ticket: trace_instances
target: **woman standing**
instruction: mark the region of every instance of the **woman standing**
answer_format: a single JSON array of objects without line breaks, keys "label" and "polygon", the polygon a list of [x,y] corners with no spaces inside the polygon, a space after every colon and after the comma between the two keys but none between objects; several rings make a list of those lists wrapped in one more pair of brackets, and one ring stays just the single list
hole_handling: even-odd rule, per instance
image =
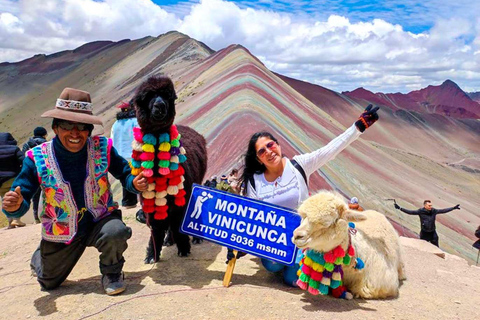
[{"label": "woman standing", "polygon": [[[296,209],[309,195],[308,186],[308,180],[309,176],[335,157],[339,153],[354,141],[379,118],[377,114],[378,107],[373,108],[370,104],[352,126],[325,146],[311,153],[294,156],[292,160],[283,156],[281,147],[275,137],[267,132],[258,132],[251,137],[245,157],[244,170],[240,179],[246,186],[243,193],[248,197],[292,209]],[[262,265],[270,272],[278,272],[283,271],[284,282],[291,286],[296,286],[298,264],[291,267],[262,258]],[[233,258],[231,251],[227,258]],[[297,264],[299,260],[297,256]]]}]

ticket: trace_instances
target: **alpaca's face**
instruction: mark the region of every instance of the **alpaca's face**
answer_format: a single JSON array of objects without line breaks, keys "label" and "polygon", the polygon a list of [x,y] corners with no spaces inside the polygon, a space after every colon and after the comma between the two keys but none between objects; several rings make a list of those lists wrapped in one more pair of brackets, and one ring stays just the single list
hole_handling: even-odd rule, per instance
[{"label": "alpaca's face", "polygon": [[330,192],[322,192],[305,200],[299,208],[298,211],[302,217],[302,221],[299,227],[295,229],[292,241],[299,248],[310,248],[322,252],[326,252],[331,250],[345,241],[348,236],[348,224],[346,220],[342,219],[342,215],[346,212],[346,204],[340,196]]},{"label": "alpaca's face", "polygon": [[143,131],[150,133],[163,132],[167,131],[173,123],[175,118],[175,104],[174,102],[176,97],[173,85],[170,79],[163,77],[151,78],[141,85],[135,96],[134,101],[138,122]]}]

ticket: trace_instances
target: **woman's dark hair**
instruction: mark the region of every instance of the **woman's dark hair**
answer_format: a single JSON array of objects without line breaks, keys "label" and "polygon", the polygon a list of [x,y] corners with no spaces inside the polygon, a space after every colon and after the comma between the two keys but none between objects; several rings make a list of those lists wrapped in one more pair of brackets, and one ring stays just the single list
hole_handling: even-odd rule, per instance
[{"label": "woman's dark hair", "polygon": [[[53,118],[52,125],[52,129],[55,129],[53,128],[58,127],[59,122],[65,121],[69,121],[67,120],[60,119],[56,118]],[[90,137],[94,128],[94,125],[92,124],[88,124],[88,128],[89,134],[88,136]]]},{"label": "woman's dark hair", "polygon": [[244,161],[243,172],[239,181],[239,185],[245,184],[244,185],[243,195],[246,195],[247,191],[248,182],[252,180],[254,174],[260,174],[266,171],[266,167],[262,163],[258,161],[255,147],[256,143],[259,138],[266,137],[274,141],[278,144],[277,140],[270,132],[263,131],[253,134],[249,141],[246,154],[244,154]]}]

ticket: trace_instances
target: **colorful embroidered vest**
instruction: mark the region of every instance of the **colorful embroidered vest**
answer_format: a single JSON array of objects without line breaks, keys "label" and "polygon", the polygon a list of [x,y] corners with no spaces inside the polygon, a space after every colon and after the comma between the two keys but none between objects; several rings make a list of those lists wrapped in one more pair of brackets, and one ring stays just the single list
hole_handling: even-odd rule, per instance
[{"label": "colorful embroidered vest", "polygon": [[[50,141],[28,151],[27,156],[33,160],[37,169],[39,181],[44,194],[43,210],[39,217],[42,222],[42,238],[47,241],[65,243],[70,243],[77,232],[77,219],[79,211],[76,205],[71,188],[69,183],[64,180],[55,156],[52,142]],[[114,210],[118,208],[118,204],[113,201],[108,180],[108,170],[110,159],[111,140],[104,137],[95,136],[87,139],[87,175],[84,186],[84,193],[86,209],[92,214],[95,222],[108,215]]]}]

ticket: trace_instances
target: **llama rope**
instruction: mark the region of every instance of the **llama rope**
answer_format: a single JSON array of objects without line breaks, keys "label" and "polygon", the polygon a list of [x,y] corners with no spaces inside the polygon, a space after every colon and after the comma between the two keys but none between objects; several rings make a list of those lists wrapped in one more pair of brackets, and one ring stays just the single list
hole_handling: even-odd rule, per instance
[{"label": "llama rope", "polygon": [[[167,218],[168,214],[167,195],[173,196],[175,205],[180,206],[184,206],[186,202],[185,197],[186,194],[183,183],[185,180],[184,175],[185,171],[181,164],[186,161],[186,150],[182,147],[181,137],[175,125],[171,125],[169,133],[162,133],[157,137],[152,134],[144,134],[140,128],[134,127],[134,139],[132,143],[132,159],[131,163],[132,171],[132,175],[139,175],[142,171],[148,182],[148,190],[142,193],[143,202],[142,208],[145,213],[154,213],[154,220],[162,220]],[[155,148],[158,144],[158,151],[157,155],[158,161],[155,165]],[[157,167],[159,176],[155,176],[154,171]]]},{"label": "llama rope", "polygon": [[[303,251],[304,256],[300,262],[300,267],[298,271],[299,278],[296,283],[301,289],[309,292],[314,295],[322,294],[327,295],[330,291],[333,296],[337,298],[346,298],[347,291],[343,283],[343,265],[349,265],[355,256],[355,250],[350,241],[347,252],[339,245],[331,251],[325,253],[309,249]],[[364,268],[364,262],[357,256],[356,261],[355,269],[359,270]],[[356,234],[355,223],[349,222],[349,230],[350,234]]]}]

